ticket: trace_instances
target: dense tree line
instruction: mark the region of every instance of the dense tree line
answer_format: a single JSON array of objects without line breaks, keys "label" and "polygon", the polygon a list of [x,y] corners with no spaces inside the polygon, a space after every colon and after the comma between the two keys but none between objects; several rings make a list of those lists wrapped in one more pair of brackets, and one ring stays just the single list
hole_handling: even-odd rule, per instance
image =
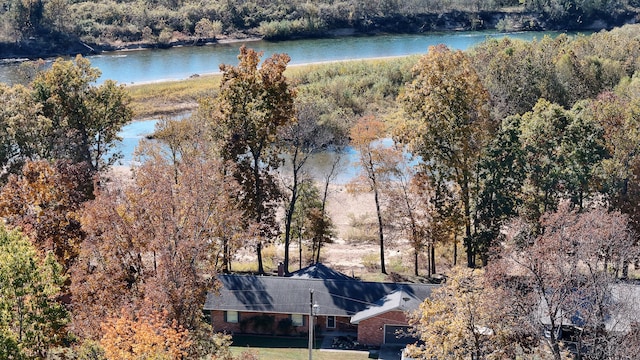
[{"label": "dense tree line", "polygon": [[[432,0],[318,1],[312,2],[295,0],[269,1],[211,1],[204,3],[188,0],[130,1],[118,0],[90,1],[44,0],[25,1],[17,0],[5,0],[0,3],[0,42],[10,43],[42,38],[69,45],[79,40],[92,44],[141,43],[164,45],[177,41],[195,42],[212,40],[221,35],[239,36],[254,35],[275,39],[297,36],[325,36],[332,29],[353,28],[361,32],[381,31],[396,32],[420,32],[432,29],[448,29],[448,22],[467,29],[494,27],[504,29],[549,28],[578,29],[588,27],[598,19],[605,23],[620,24],[633,17],[634,0],[582,1],[569,0],[533,1],[493,0],[489,1],[467,0]],[[498,12],[502,15],[495,17],[490,12]]]},{"label": "dense tree line", "polygon": [[[525,44],[523,48],[508,40],[486,42],[467,54],[434,46],[414,68],[416,76],[399,96],[410,122],[402,121],[397,131],[398,140],[406,143],[422,157],[421,167],[433,192],[440,188],[438,181],[443,176],[449,203],[435,203],[435,214],[463,218],[463,223],[448,230],[463,233],[468,268],[477,268],[481,259],[484,271],[459,273],[432,298],[426,301],[414,319],[415,329],[426,344],[413,349],[424,358],[435,356],[476,359],[533,356],[561,359],[572,354],[578,358],[601,359],[628,358],[637,350],[637,329],[633,323],[635,302],[632,288],[618,280],[629,276],[629,269],[639,256],[637,217],[637,185],[638,76],[633,48],[623,60],[617,57],[618,50],[634,43],[633,36],[617,42],[628,28],[589,37],[545,39]],[[567,345],[562,331],[570,331],[572,347]],[[457,74],[466,71],[467,75],[456,82]],[[492,116],[481,115],[492,107]],[[593,53],[579,50],[588,45]]]}]

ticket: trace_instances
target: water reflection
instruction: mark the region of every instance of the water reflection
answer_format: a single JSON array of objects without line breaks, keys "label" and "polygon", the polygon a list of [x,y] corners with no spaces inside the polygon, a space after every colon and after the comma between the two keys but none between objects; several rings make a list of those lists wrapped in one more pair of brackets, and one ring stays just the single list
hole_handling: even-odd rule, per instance
[{"label": "water reflection", "polygon": [[[360,169],[357,163],[359,160],[359,154],[353,147],[346,147],[343,152],[337,153],[334,151],[326,151],[314,154],[309,159],[307,165],[307,170],[310,176],[316,180],[323,180],[325,176],[329,173],[334,162],[339,158],[339,163],[334,183],[345,183],[357,176]],[[123,127],[119,134],[122,140],[116,149],[123,153],[123,158],[116,163],[116,165],[123,166],[132,166],[134,152],[141,139],[142,139],[153,133],[158,120],[149,120],[135,121]],[[285,166],[284,171],[288,170]]]}]

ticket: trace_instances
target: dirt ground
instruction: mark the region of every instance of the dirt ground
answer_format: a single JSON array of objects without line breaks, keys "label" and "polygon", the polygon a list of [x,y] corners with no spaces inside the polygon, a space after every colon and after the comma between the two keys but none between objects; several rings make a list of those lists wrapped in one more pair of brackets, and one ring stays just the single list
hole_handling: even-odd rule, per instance
[{"label": "dirt ground", "polygon": [[[331,184],[329,191],[327,205],[327,210],[334,224],[336,236],[333,243],[325,245],[321,252],[321,261],[325,264],[348,275],[375,280],[382,280],[383,278],[375,267],[379,262],[379,246],[377,238],[377,224],[375,220],[375,206],[373,194],[361,194],[355,195],[348,192],[344,184]],[[409,246],[402,239],[395,239],[389,236],[385,242],[385,262],[388,271],[412,273],[412,259]],[[234,259],[235,268],[241,270],[249,270],[255,266],[256,258],[253,247],[239,250]],[[274,245],[271,250],[265,250],[266,256],[270,261],[265,261],[266,271],[275,271],[278,262],[283,261],[284,255],[284,245],[280,243]],[[111,178],[117,181],[127,181],[130,177],[130,168],[125,166],[116,166],[112,168]],[[299,251],[298,244],[294,242],[290,247],[290,272],[299,269]],[[308,266],[303,260],[302,266]]]}]

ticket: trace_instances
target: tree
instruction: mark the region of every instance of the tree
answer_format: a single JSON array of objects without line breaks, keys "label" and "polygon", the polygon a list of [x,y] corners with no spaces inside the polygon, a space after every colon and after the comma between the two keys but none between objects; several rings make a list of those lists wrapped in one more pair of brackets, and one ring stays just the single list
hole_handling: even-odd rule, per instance
[{"label": "tree", "polygon": [[176,360],[184,358],[187,354],[187,350],[191,344],[188,331],[169,321],[166,312],[155,310],[153,304],[147,304],[148,306],[137,311],[133,314],[129,311],[123,309],[119,317],[108,318],[103,322],[102,327],[104,334],[99,342],[104,349],[106,359],[139,360],[165,359],[170,360]]},{"label": "tree", "polygon": [[474,267],[476,263],[477,244],[473,243],[472,211],[477,190],[475,183],[480,155],[488,140],[490,131],[493,127],[489,118],[488,106],[489,96],[465,54],[460,51],[452,52],[444,46],[429,47],[429,53],[422,57],[414,69],[415,79],[407,85],[399,98],[408,119],[399,131],[401,140],[407,143],[411,151],[422,158],[424,168],[428,176],[433,179],[440,178],[458,188],[460,195],[460,205],[463,216],[465,232],[464,242],[467,252],[467,266]]},{"label": "tree", "polygon": [[24,36],[32,35],[40,29],[43,16],[43,1],[39,0],[29,0],[25,1],[17,0],[13,0],[5,3],[5,11],[9,11],[9,17],[8,17],[10,25],[18,36],[15,36],[20,39]]},{"label": "tree", "polygon": [[93,196],[90,189],[92,183],[91,172],[84,164],[71,164],[66,161],[58,161],[52,164],[45,160],[33,162],[29,161],[25,165],[20,176],[12,175],[0,193],[0,215],[10,227],[19,228],[31,238],[32,242],[42,256],[50,252],[54,255],[58,263],[62,265],[63,273],[67,273],[79,254],[81,243],[84,237],[80,222],[81,205]]},{"label": "tree", "polygon": [[74,298],[74,324],[82,336],[96,338],[100,320],[114,315],[123,307],[138,306],[144,301],[149,301],[167,311],[167,317],[186,329],[195,330],[202,324],[202,305],[208,292],[214,288],[215,274],[224,269],[229,249],[244,233],[240,210],[234,198],[240,188],[219,159],[211,158],[206,144],[190,146],[201,151],[181,151],[176,164],[170,151],[165,145],[145,142],[139,148],[140,157],[146,160],[134,172],[133,183],[101,189],[95,200],[86,205],[82,223],[88,235],[75,268],[73,290]]},{"label": "tree", "polygon": [[35,101],[42,106],[41,115],[47,118],[50,122],[49,130],[42,139],[33,139],[33,141],[41,141],[44,146],[39,156],[45,159],[65,159],[77,163],[86,162],[94,172],[101,172],[116,161],[119,155],[113,152],[115,142],[119,139],[117,134],[123,125],[131,120],[132,112],[128,107],[129,98],[123,87],[108,79],[100,86],[91,85],[101,76],[99,70],[91,67],[90,61],[78,55],[73,62],[57,59],[49,70],[38,73],[31,84]]},{"label": "tree", "polygon": [[51,127],[51,122],[40,114],[42,105],[33,100],[31,90],[21,85],[9,86],[0,83],[0,102],[4,105],[0,111],[0,164],[2,169],[0,173],[0,180],[4,183],[9,174],[19,173],[27,159],[34,159],[44,152],[44,139]]},{"label": "tree", "polygon": [[391,175],[394,173],[396,165],[399,161],[397,157],[403,155],[392,149],[387,147],[381,142],[385,134],[385,124],[373,117],[363,117],[353,127],[351,131],[352,145],[359,151],[360,155],[359,164],[361,168],[361,174],[350,183],[350,191],[355,192],[363,192],[361,191],[373,192],[378,226],[378,235],[380,250],[380,255],[381,273],[386,274],[384,251],[384,229],[385,223],[383,219],[382,194],[382,189],[389,184]]},{"label": "tree", "polygon": [[530,217],[534,220],[546,211],[554,211],[560,199],[568,198],[579,207],[583,207],[586,199],[597,189],[597,168],[605,155],[603,129],[598,123],[590,118],[588,108],[583,104],[578,104],[571,112],[541,98],[531,112],[523,114],[521,120],[521,134],[520,139],[525,160],[526,177],[525,184],[525,206]]},{"label": "tree", "polygon": [[[608,319],[619,319],[628,309],[627,299],[613,296],[613,288],[616,280],[614,276],[624,263],[635,257],[638,251],[627,225],[627,218],[619,213],[610,213],[600,208],[581,213],[573,211],[564,203],[557,212],[545,214],[541,219],[539,232],[529,224],[519,221],[511,224],[509,233],[495,260],[491,261],[487,269],[488,282],[503,295],[494,298],[498,308],[506,309],[500,316],[506,321],[519,322],[545,343],[555,359],[561,359],[560,333],[562,325],[569,321],[583,330],[578,332],[578,339],[588,351],[595,353],[602,350],[604,345],[610,346],[617,337],[617,331],[626,331],[618,327],[624,322],[612,321],[613,326],[605,330]],[[542,337],[546,330],[549,336]],[[579,343],[578,351],[584,347]]]},{"label": "tree", "polygon": [[617,93],[603,93],[589,105],[589,114],[601,124],[603,131],[604,143],[606,155],[601,162],[602,172],[600,182],[601,188],[609,207],[628,215],[633,228],[638,234],[640,229],[640,210],[638,206],[640,195],[640,159],[638,155],[638,145],[640,138],[638,131],[640,127],[638,114],[640,110],[640,81],[635,78],[629,82],[622,82]]},{"label": "tree", "polygon": [[60,288],[65,281],[61,267],[55,260],[54,256],[49,254],[43,259],[38,256],[36,250],[23,235],[16,231],[8,231],[4,226],[0,226],[0,315],[0,355],[9,355],[5,358],[20,358],[24,355],[30,358],[45,358],[48,351],[51,347],[59,345],[66,339],[65,328],[69,318],[67,312],[57,299],[60,294]]},{"label": "tree", "polygon": [[387,211],[394,227],[408,239],[413,251],[414,275],[418,276],[419,256],[423,249],[427,246],[428,262],[428,272],[430,276],[435,271],[435,260],[432,255],[434,248],[434,240],[430,231],[433,225],[431,220],[433,202],[431,198],[433,194],[424,176],[416,173],[416,169],[410,164],[410,160],[405,155],[402,147],[397,148],[399,144],[395,144],[390,159],[398,161],[391,169],[392,179],[383,190],[388,199]]},{"label": "tree", "polygon": [[288,176],[283,180],[286,194],[285,209],[284,252],[284,272],[289,273],[289,248],[291,237],[293,217],[298,203],[300,187],[308,184],[312,185],[313,180],[305,166],[312,155],[330,148],[336,139],[335,129],[325,123],[319,123],[320,109],[311,102],[297,102],[296,107],[296,113],[297,121],[283,126],[279,135],[283,152],[285,159],[283,168]]},{"label": "tree", "polygon": [[223,26],[222,22],[218,21],[212,21],[206,18],[202,18],[196,23],[194,31],[195,35],[199,38],[209,39],[214,38],[219,35],[222,31]]},{"label": "tree", "polygon": [[56,31],[61,32],[65,32],[73,25],[71,21],[75,20],[71,17],[70,4],[68,0],[48,0],[44,5],[44,17]]},{"label": "tree", "polygon": [[605,146],[604,129],[598,120],[592,116],[588,101],[577,102],[570,112],[574,114],[573,121],[567,126],[567,142],[563,144],[562,151],[566,161],[564,176],[566,189],[570,201],[581,209],[586,205],[589,198],[597,194],[601,187],[600,182],[600,175],[602,171],[602,161],[607,157]]},{"label": "tree", "polygon": [[483,262],[486,263],[490,248],[494,246],[494,240],[499,238],[502,227],[505,222],[517,215],[523,202],[523,189],[526,165],[521,142],[521,118],[517,116],[511,116],[503,120],[500,127],[493,138],[486,147],[479,165],[480,169],[478,175],[482,187],[479,192],[475,218],[477,231],[476,236]]},{"label": "tree", "polygon": [[276,146],[276,137],[281,127],[294,122],[294,102],[295,92],[290,88],[286,78],[283,74],[290,59],[286,54],[275,54],[264,61],[259,69],[260,53],[242,46],[238,58],[240,62],[238,66],[220,65],[223,73],[219,94],[213,103],[203,102],[203,116],[210,119],[214,138],[220,142],[220,150],[222,158],[235,164],[234,175],[243,188],[239,195],[239,199],[243,207],[245,220],[259,228],[256,249],[258,260],[258,273],[264,273],[262,258],[262,238],[273,238],[276,230],[275,223],[275,204],[280,195],[272,174],[280,162]]},{"label": "tree", "polygon": [[309,249],[309,254],[308,258],[311,263],[320,261],[320,254],[322,246],[327,243],[331,243],[334,235],[334,227],[330,217],[322,210],[322,202],[317,187],[311,182],[302,183],[299,189],[299,201],[293,213],[292,222],[291,236],[298,239],[299,248],[300,268],[303,266],[303,244]]},{"label": "tree", "polygon": [[423,358],[472,359],[500,358],[501,354],[515,358],[514,345],[507,342],[502,342],[503,338],[500,327],[495,326],[495,319],[490,313],[492,297],[484,285],[484,280],[482,270],[465,269],[455,268],[445,285],[432,291],[430,298],[425,300],[411,318],[410,323],[424,344],[409,346],[409,351],[413,356],[418,355]]}]

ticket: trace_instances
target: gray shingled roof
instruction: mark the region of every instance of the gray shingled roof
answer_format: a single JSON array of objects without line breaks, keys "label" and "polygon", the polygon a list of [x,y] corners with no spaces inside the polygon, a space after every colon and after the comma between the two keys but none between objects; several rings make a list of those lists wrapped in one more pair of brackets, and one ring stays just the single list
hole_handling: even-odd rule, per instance
[{"label": "gray shingled roof", "polygon": [[357,313],[352,317],[350,322],[353,324],[357,324],[361,321],[395,310],[406,311],[411,311],[417,309],[424,300],[425,299],[420,297],[414,292],[408,291],[403,284],[395,290],[367,308]]},{"label": "gray shingled roof", "polygon": [[332,269],[326,266],[321,263],[316,263],[289,274],[288,277],[300,278],[330,280],[328,279],[337,280],[355,280],[354,278]]},{"label": "gray shingled roof", "polygon": [[351,316],[367,308],[401,287],[408,294],[417,299],[426,299],[437,285],[364,282],[349,278],[348,280],[324,279],[314,279],[289,277],[256,276],[238,275],[219,275],[218,279],[222,285],[219,294],[209,293],[205,303],[204,310],[215,310],[296,314],[309,314],[309,289],[314,289],[314,301],[318,306],[316,315]]}]

